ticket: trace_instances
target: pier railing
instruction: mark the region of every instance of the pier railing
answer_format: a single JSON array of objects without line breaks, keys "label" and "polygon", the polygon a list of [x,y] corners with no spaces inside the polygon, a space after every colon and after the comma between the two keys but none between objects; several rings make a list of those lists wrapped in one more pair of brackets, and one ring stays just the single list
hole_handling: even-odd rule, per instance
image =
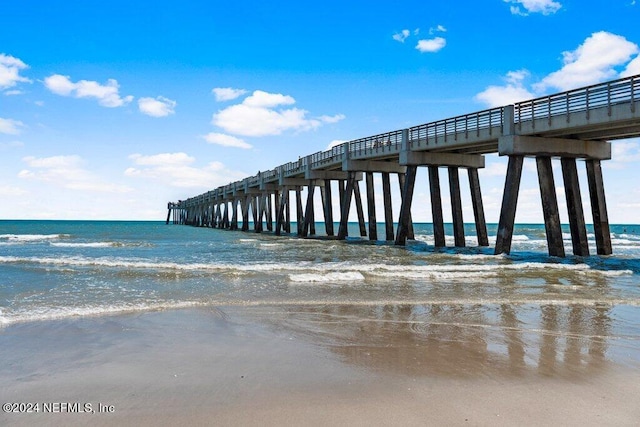
[{"label": "pier railing", "polygon": [[565,115],[568,121],[571,113],[585,112],[587,120],[590,111],[596,108],[607,107],[610,115],[612,106],[624,103],[630,103],[631,111],[635,111],[635,102],[640,100],[640,76],[632,76],[626,78],[594,85],[521,102],[515,103],[515,122],[521,126],[523,122],[541,119],[550,119],[555,116]]},{"label": "pier railing", "polygon": [[427,147],[451,140],[456,140],[460,137],[469,138],[470,135],[479,136],[481,131],[487,129],[491,135],[493,127],[502,126],[504,111],[504,107],[499,107],[428,123],[412,127],[409,130],[410,148],[416,148]]}]

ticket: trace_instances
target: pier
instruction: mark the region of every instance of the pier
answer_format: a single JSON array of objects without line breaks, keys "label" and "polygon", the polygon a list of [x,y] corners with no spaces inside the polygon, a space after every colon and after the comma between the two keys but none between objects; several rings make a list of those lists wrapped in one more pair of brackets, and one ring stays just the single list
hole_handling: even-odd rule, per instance
[{"label": "pier", "polygon": [[[401,245],[414,238],[411,211],[418,167],[428,168],[435,247],[445,247],[445,239],[439,168],[446,168],[448,176],[455,247],[466,246],[460,189],[460,172],[467,172],[478,245],[489,246],[478,171],[485,166],[484,154],[496,153],[509,157],[495,246],[495,254],[510,253],[524,158],[535,159],[537,170],[549,255],[561,257],[565,255],[551,159],[560,159],[568,213],[573,254],[579,256],[589,255],[577,160],[584,161],[597,251],[598,255],[610,255],[612,250],[601,162],[611,158],[611,141],[640,136],[640,75],[586,87],[350,141],[324,151],[318,152],[190,198],[168,204],[167,223],[248,231],[251,223],[255,232],[291,233],[291,204],[295,203],[298,237],[316,236],[315,192],[319,189],[326,235],[341,240],[346,238],[349,213],[355,204],[360,236],[378,240],[377,218],[375,206],[374,173],[381,176],[384,205],[385,240]],[[400,206],[392,206],[391,185],[400,185]],[[338,230],[334,229],[333,205],[337,198],[340,213]],[[365,219],[361,184],[364,180],[367,214]],[[338,195],[332,194],[332,184],[337,183]],[[301,197],[306,189],[306,201]]]}]

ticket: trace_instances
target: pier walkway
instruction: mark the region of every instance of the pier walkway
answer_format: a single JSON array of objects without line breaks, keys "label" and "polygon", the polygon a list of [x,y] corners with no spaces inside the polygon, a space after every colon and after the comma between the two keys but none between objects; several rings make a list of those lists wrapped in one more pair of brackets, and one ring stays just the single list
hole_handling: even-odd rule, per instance
[{"label": "pier walkway", "polygon": [[[573,254],[580,256],[589,256],[586,228],[578,178],[577,158],[585,162],[597,250],[600,255],[612,254],[612,250],[601,165],[601,161],[611,159],[611,140],[640,136],[640,75],[637,75],[505,106],[481,111],[354,140],[212,190],[188,199],[169,203],[167,221],[180,224],[248,231],[250,222],[257,233],[266,229],[276,234],[291,233],[290,208],[290,193],[295,192],[297,235],[304,237],[315,235],[314,191],[320,189],[326,234],[342,240],[347,236],[347,223],[351,206],[355,202],[361,236],[378,239],[374,198],[373,173],[382,174],[386,239],[401,245],[413,237],[411,210],[417,167],[428,167],[435,247],[445,247],[444,225],[438,168],[448,168],[455,246],[465,246],[459,175],[460,168],[467,170],[479,246],[489,246],[478,172],[485,164],[484,154],[493,153],[509,157],[495,248],[495,254],[510,252],[524,157],[536,158],[549,255],[565,257],[551,158],[560,158],[570,225]],[[391,195],[391,174],[397,174],[400,187],[401,203],[395,231]],[[340,214],[338,231],[334,231],[332,181],[338,181]],[[368,230],[365,223],[360,183],[364,178],[366,185]],[[302,199],[302,189],[308,190],[306,204]]]}]

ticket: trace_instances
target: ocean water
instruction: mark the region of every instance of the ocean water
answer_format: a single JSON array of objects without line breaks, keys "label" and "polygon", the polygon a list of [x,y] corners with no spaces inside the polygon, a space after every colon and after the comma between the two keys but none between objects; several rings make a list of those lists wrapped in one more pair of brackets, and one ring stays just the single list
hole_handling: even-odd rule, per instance
[{"label": "ocean water", "polygon": [[[349,236],[348,241],[320,240],[165,224],[159,222],[39,221],[0,221],[0,325],[89,316],[98,316],[193,307],[247,306],[276,317],[284,316],[292,329],[339,341],[364,319],[405,325],[418,336],[434,326],[458,325],[452,340],[463,339],[469,329],[498,330],[502,335],[515,331],[543,331],[539,341],[549,334],[588,340],[583,350],[590,355],[595,342],[616,343],[614,351],[628,351],[637,356],[640,346],[640,225],[612,226],[614,256],[552,258],[547,256],[544,225],[518,225],[515,230],[511,256],[494,256],[491,248],[476,248],[474,227],[467,226],[467,247],[434,249],[431,224],[415,224],[416,240],[403,247]],[[507,340],[483,338],[484,346],[499,346]],[[495,225],[489,225],[490,245],[495,243]],[[570,234],[565,234],[566,253],[571,255]],[[452,229],[446,229],[448,246],[453,246]],[[351,224],[350,235],[357,236],[357,225]],[[286,316],[276,309],[287,306]],[[328,325],[341,323],[340,331]],[[591,253],[595,253],[595,242],[591,241]]]}]

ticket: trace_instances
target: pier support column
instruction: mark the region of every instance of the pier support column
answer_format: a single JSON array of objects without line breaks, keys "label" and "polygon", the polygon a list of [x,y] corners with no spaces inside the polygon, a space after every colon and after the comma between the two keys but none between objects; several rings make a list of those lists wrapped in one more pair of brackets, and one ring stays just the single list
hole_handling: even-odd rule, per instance
[{"label": "pier support column", "polygon": [[390,176],[388,172],[382,172],[383,195],[385,215],[385,232],[387,241],[394,241],[394,232],[393,219],[392,206],[391,195],[390,180]]},{"label": "pier support column", "polygon": [[242,226],[241,230],[245,232],[249,230],[249,196],[246,196],[241,199],[242,222]]},{"label": "pier support column", "polygon": [[230,226],[231,230],[237,230],[238,226],[238,212],[237,214],[238,206],[238,199],[234,198],[231,202],[232,209],[232,213],[231,224]]},{"label": "pier support column", "polygon": [[[266,193],[264,196],[264,204],[266,220],[266,227],[268,231],[273,231],[273,227],[272,200],[271,193]],[[277,192],[276,195],[275,199],[277,200]]]},{"label": "pier support column", "polygon": [[287,187],[285,191],[286,193],[285,214],[284,224],[284,228],[287,233],[291,233],[291,228],[290,207],[290,189]]},{"label": "pier support column", "polygon": [[551,158],[547,156],[538,156],[536,159],[538,175],[545,227],[548,246],[548,251],[550,256],[564,257],[565,255],[562,233],[558,209],[558,206],[552,168]]},{"label": "pier support column", "polygon": [[304,214],[304,223],[302,231],[302,237],[306,237],[309,235],[315,235],[315,226],[314,203],[313,201],[315,185],[313,181],[309,181],[309,185],[307,187],[308,192],[307,197],[306,208]]},{"label": "pier support column", "polygon": [[466,245],[464,227],[460,189],[459,172],[457,167],[449,166],[448,169],[450,194],[452,207],[453,226],[455,246],[458,247],[465,247]]},{"label": "pier support column", "polygon": [[605,196],[602,172],[600,160],[586,160],[586,166],[591,205],[595,237],[598,255],[608,255],[612,254],[612,248],[609,224]]},{"label": "pier support column", "polygon": [[478,244],[480,246],[489,246],[488,236],[485,218],[478,172],[478,168],[467,168],[470,187],[470,190],[473,208]]},{"label": "pier support column", "polygon": [[406,175],[404,175],[404,184],[402,190],[402,199],[398,225],[398,229],[395,244],[398,245],[405,245],[409,232],[411,220],[411,207],[417,170],[417,166],[413,165],[408,165],[406,171]]},{"label": "pier support column", "polygon": [[504,191],[498,228],[496,241],[495,254],[510,254],[516,212],[517,202],[522,172],[524,156],[520,155],[510,155],[509,159]]},{"label": "pier support column", "polygon": [[[409,210],[409,219],[407,227],[407,231],[406,238],[410,240],[415,240],[413,224],[411,213]],[[401,197],[403,196],[405,189],[406,176],[405,173],[398,173],[398,180]]]},{"label": "pier support column", "polygon": [[587,236],[577,171],[576,158],[561,158],[561,163],[569,218],[573,250],[574,255],[581,256],[588,256],[589,252]]},{"label": "pier support column", "polygon": [[296,220],[297,228],[297,235],[302,237],[303,232],[304,220],[304,216],[302,203],[301,188],[300,186],[296,186],[295,193],[296,191],[296,210],[297,222]]},{"label": "pier support column", "polygon": [[253,196],[253,230],[257,233],[262,233],[262,203],[260,203],[260,196]]},{"label": "pier support column", "polygon": [[434,247],[445,247],[446,243],[445,238],[443,214],[438,166],[430,165],[428,167],[430,187],[430,198],[431,202],[434,240]]},{"label": "pier support column", "polygon": [[325,178],[324,185],[321,189],[321,194],[323,202],[324,211],[325,227],[325,231],[328,236],[333,236],[334,234],[333,214],[332,199],[331,184],[331,180]]},{"label": "pier support column", "polygon": [[277,206],[276,213],[276,220],[275,235],[281,235],[281,231],[283,227],[283,223],[285,220],[285,210],[287,206],[289,192],[287,188],[283,187],[280,193],[279,202]]},{"label": "pier support column", "polygon": [[345,187],[343,199],[341,205],[341,213],[340,224],[337,239],[344,240],[348,234],[347,230],[348,226],[348,219],[351,202],[355,180],[355,172],[348,172],[348,176]]},{"label": "pier support column", "polygon": [[366,234],[366,229],[364,217],[363,207],[361,194],[359,185],[359,181],[355,181],[353,189],[357,213],[359,226],[360,236],[365,238]]},{"label": "pier support column", "polygon": [[223,213],[222,228],[228,228],[229,224],[228,209],[228,202],[224,202],[223,209]]},{"label": "pier support column", "polygon": [[369,240],[377,240],[377,228],[375,206],[375,193],[373,179],[373,172],[366,172],[365,176],[366,182],[367,201],[368,213]]}]

